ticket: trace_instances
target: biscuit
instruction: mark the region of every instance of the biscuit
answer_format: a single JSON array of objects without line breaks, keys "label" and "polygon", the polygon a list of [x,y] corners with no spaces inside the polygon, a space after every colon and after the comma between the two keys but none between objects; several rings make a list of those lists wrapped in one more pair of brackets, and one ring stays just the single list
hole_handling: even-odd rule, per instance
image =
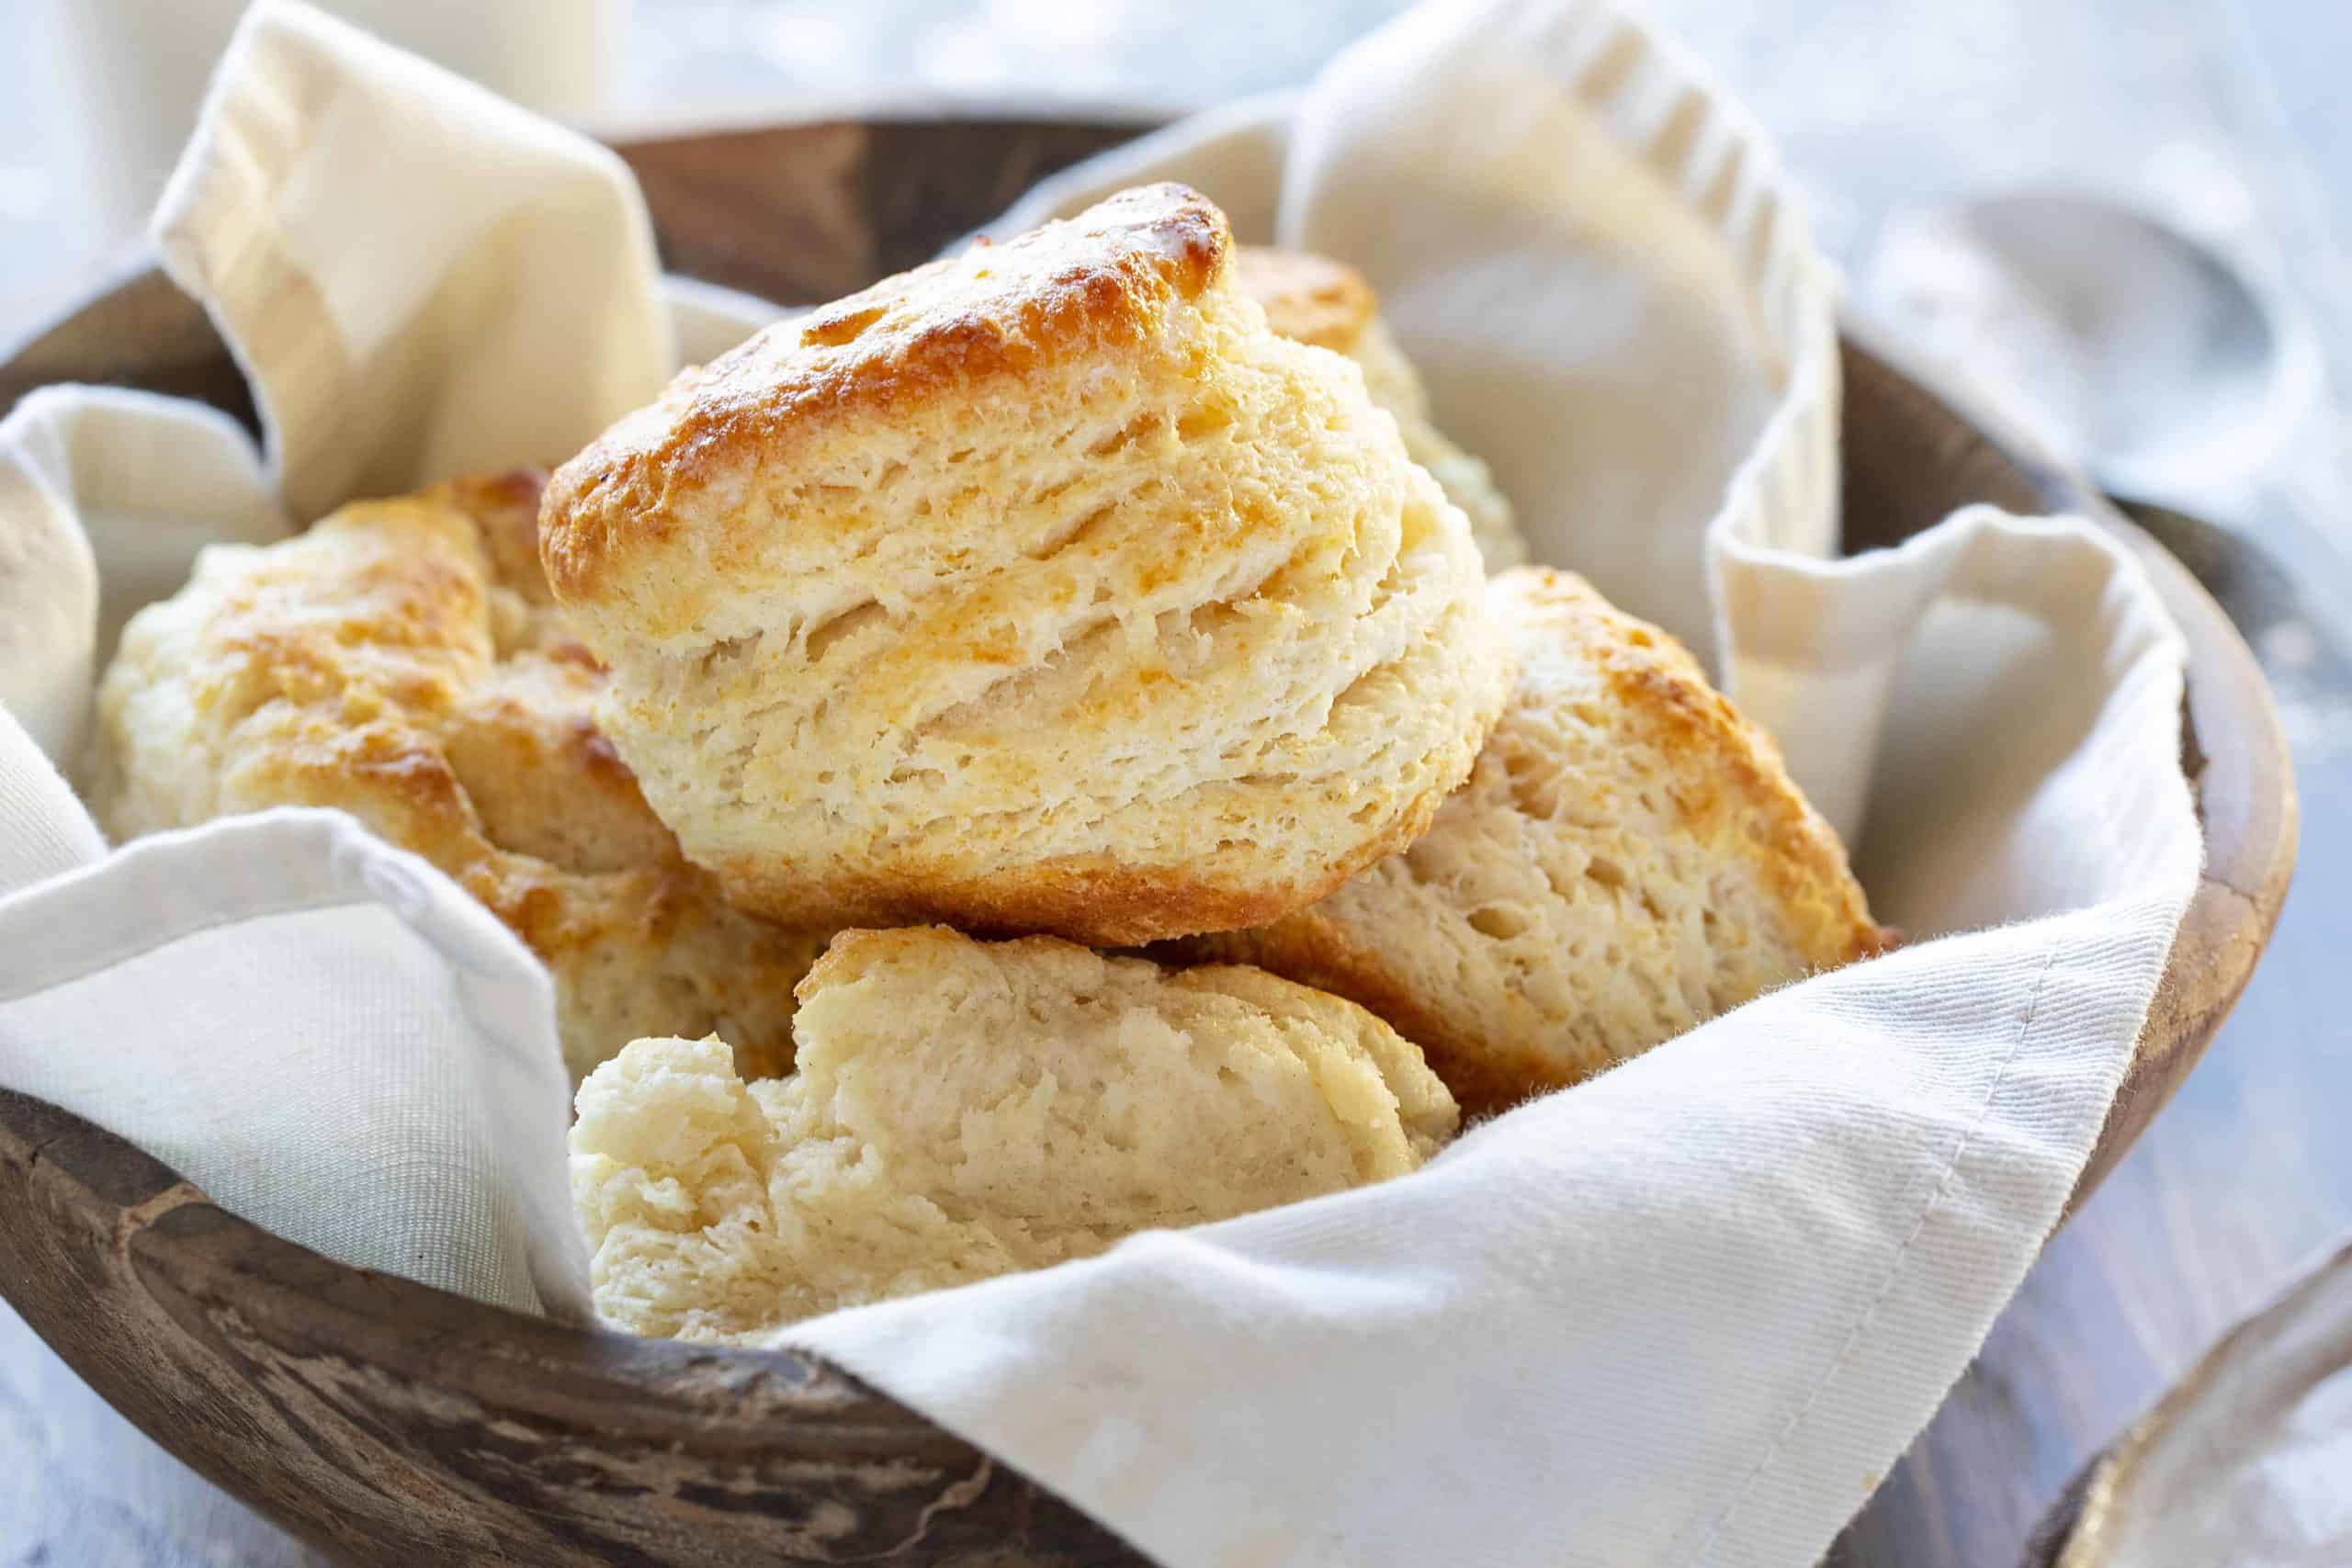
[{"label": "biscuit", "polygon": [[817,1313],[1097,1254],[1136,1230],[1198,1224],[1408,1172],[1453,1134],[1459,1113],[1416,1049],[1359,1007],[1245,967],[1207,967],[1176,973],[1044,937],[991,944],[930,928],[842,933],[801,985],[797,1074],[745,1087],[715,1043],[650,1039],[634,1043],[581,1086],[571,1138],[573,1196],[590,1244],[596,1311],[613,1325],[648,1335],[741,1341]]},{"label": "biscuit", "polygon": [[463,480],[418,497],[352,504],[287,542],[206,548],[183,592],[134,615],[99,689],[94,799],[101,823],[116,840],[279,805],[343,808],[387,840],[424,856],[492,909],[548,964],[555,979],[560,1039],[575,1078],[633,1038],[655,1032],[718,1032],[735,1043],[746,1074],[775,1073],[789,1066],[790,990],[823,945],[822,935],[785,931],[730,909],[707,874],[687,864],[592,718],[605,673],[554,612],[536,559],[540,474]]},{"label": "biscuit", "polygon": [[1359,363],[1374,402],[1396,417],[1408,453],[1437,479],[1446,495],[1466,516],[1488,572],[1523,564],[1528,554],[1511,504],[1497,487],[1487,465],[1460,447],[1434,426],[1427,392],[1418,373],[1378,315],[1378,299],[1358,270],[1322,255],[1265,247],[1241,247],[1237,254],[1237,276],[1242,288],[1261,303],[1274,332],[1348,356]]},{"label": "biscuit", "polygon": [[1070,220],[923,267],[764,333],[673,386],[557,471],[542,511],[541,552],[556,596],[615,674],[600,714],[656,810],[742,907],[798,923],[893,925],[940,919],[978,931],[1047,931],[1106,946],[1261,923],[1311,901],[1414,837],[1467,771],[1509,682],[1479,610],[1480,562],[1464,524],[1341,361],[1278,336],[1232,280],[1231,239],[1219,211],[1180,186],[1130,190]]},{"label": "biscuit", "polygon": [[1877,953],[1884,941],[1833,832],[1800,795],[1770,739],[1712,689],[1695,660],[1663,633],[1612,608],[1578,578],[1541,569],[1518,569],[1489,583],[1490,612],[1518,660],[1519,683],[1470,777],[1419,840],[1308,909],[1259,930],[1188,943],[1193,955],[1252,964],[1363,1003],[1417,1043],[1466,1109],[1486,1111],[1605,1069],[1782,983]]}]

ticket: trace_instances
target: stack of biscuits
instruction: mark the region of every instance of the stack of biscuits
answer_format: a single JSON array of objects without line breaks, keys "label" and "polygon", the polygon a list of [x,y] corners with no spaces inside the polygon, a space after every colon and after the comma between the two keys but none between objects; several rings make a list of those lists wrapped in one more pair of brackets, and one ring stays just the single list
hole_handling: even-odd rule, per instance
[{"label": "stack of biscuits", "polygon": [[1210,202],[1167,184],[1133,190],[1003,245],[979,245],[775,327],[675,383],[561,467],[348,507],[284,545],[209,550],[186,591],[136,617],[101,688],[97,806],[119,836],[285,803],[339,807],[436,863],[548,961],[577,1095],[572,1179],[605,1318],[637,1332],[743,1341],[814,1313],[1097,1253],[1138,1228],[1201,1223],[1412,1171],[1474,1115],[1578,1081],[1785,981],[1870,954],[1883,942],[1836,839],[1793,787],[1775,750],[1671,641],[1562,572],[1532,567],[1487,468],[1447,439],[1361,276],[1325,258],[1239,249]]}]

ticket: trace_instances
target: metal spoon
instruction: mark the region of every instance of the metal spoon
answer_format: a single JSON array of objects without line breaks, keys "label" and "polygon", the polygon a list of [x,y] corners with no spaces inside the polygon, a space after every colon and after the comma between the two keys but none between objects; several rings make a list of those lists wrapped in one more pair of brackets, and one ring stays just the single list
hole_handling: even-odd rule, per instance
[{"label": "metal spoon", "polygon": [[2298,311],[2215,246],[2132,208],[2091,193],[2038,192],[1995,197],[1892,220],[1870,269],[1866,293],[1871,310],[1960,367],[2114,491],[2220,511],[2275,458],[2313,406],[2320,388],[2317,343]]}]

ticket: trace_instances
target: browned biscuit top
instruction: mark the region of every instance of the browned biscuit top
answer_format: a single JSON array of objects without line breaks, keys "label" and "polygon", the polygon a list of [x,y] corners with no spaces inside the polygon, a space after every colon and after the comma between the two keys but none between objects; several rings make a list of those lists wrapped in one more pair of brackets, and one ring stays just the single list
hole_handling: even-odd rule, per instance
[{"label": "browned biscuit top", "polygon": [[1259,929],[1191,942],[1193,956],[1251,963],[1361,1003],[1417,1043],[1464,1107],[1488,1111],[1604,1070],[1775,986],[1873,954],[1886,946],[1835,833],[1803,797],[1770,737],[1712,687],[1696,660],[1668,636],[1611,606],[1578,577],[1544,569],[1519,569],[1488,583],[1488,612],[1519,661],[1519,683],[1464,785],[1443,805],[1423,836],[1310,908]]},{"label": "browned biscuit top", "polygon": [[1171,301],[1196,299],[1231,267],[1232,240],[1223,214],[1194,190],[1163,183],[1123,192],[1077,218],[900,274],[812,313],[775,326],[706,367],[684,372],[657,402],[619,422],[553,475],[541,513],[540,548],[548,576],[563,600],[591,599],[672,540],[690,497],[737,483],[749,469],[788,464],[806,445],[997,385],[1013,389],[1038,373],[1090,373],[1147,337]]},{"label": "browned biscuit top", "polygon": [[790,989],[821,945],[821,935],[787,931],[733,911],[708,874],[687,863],[593,715],[608,675],[552,607],[535,548],[541,471],[462,478],[416,496],[352,503],[295,537],[269,547],[209,549],[186,590],[134,617],[101,691],[99,775],[94,794],[106,827],[119,838],[282,804],[341,809],[443,870],[511,928],[554,971],[567,1055],[576,1074],[651,1026],[729,1033],[746,1072],[775,1073],[790,1062]]},{"label": "browned biscuit top", "polygon": [[1317,254],[1247,245],[1236,252],[1236,282],[1264,309],[1272,329],[1288,338],[1344,354],[1351,352],[1378,310],[1376,295],[1362,274],[1348,265]]}]

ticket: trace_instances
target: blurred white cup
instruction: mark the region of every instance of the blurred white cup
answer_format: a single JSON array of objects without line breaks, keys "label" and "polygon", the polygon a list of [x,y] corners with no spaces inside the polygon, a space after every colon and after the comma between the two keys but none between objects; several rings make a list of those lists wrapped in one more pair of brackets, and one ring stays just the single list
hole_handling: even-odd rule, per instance
[{"label": "blurred white cup", "polygon": [[[137,235],[193,127],[205,85],[246,0],[36,0],[54,101],[50,128],[60,216],[72,223],[85,254],[112,249]],[[604,102],[626,25],[628,0],[312,0],[379,36],[460,73],[527,107],[567,119],[593,115]]]}]

